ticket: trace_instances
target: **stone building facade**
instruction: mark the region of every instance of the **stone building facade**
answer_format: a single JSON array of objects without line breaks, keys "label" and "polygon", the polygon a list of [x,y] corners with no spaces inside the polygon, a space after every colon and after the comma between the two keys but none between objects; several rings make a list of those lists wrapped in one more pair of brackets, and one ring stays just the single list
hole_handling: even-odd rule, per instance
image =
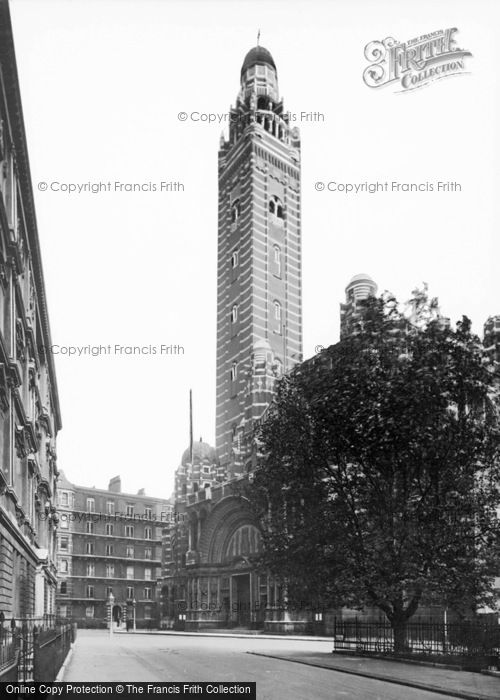
[{"label": "stone building facade", "polygon": [[59,616],[71,618],[81,627],[106,627],[111,595],[114,597],[112,611],[115,624],[126,624],[127,619],[138,628],[158,626],[157,580],[161,575],[161,552],[163,530],[173,515],[170,500],[147,496],[142,490],[135,494],[122,493],[120,476],[112,479],[107,490],[73,485],[62,473],[58,488],[58,507],[60,522],[58,538],[58,580],[57,607]]},{"label": "stone building facade", "polygon": [[37,617],[54,614],[56,583],[55,539],[57,530],[56,495],[57,464],[56,459],[56,439],[61,423],[56,377],[51,348],[51,336],[25,131],[8,3],[0,4],[0,611],[8,618]]}]

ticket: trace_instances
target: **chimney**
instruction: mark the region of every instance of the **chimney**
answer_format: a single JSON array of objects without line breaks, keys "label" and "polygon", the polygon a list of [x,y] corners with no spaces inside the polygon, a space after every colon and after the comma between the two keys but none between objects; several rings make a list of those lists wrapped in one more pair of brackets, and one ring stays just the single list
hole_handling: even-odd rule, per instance
[{"label": "chimney", "polygon": [[116,476],[111,479],[110,479],[109,483],[108,490],[115,493],[120,493],[121,491],[121,478],[120,476]]},{"label": "chimney", "polygon": [[137,495],[141,496],[145,496],[146,494],[145,495],[145,490],[146,489],[142,488],[137,492]]}]

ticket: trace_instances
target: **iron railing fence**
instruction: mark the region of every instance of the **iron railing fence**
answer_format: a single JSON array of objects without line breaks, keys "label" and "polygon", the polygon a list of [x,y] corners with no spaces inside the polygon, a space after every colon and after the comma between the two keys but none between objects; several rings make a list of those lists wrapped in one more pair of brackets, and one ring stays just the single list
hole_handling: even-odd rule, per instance
[{"label": "iron railing fence", "polygon": [[18,648],[18,644],[16,636],[9,628],[0,627],[0,681],[12,680],[12,674],[11,670],[13,666],[17,666]]},{"label": "iron railing fence", "polygon": [[349,620],[334,620],[334,649],[385,654],[406,653],[425,655],[476,656],[500,656],[500,624],[475,620],[449,623],[439,622],[408,622],[405,629],[403,645],[396,648],[394,631],[389,623],[360,621],[356,618]]},{"label": "iron railing fence", "polygon": [[76,637],[76,624],[59,625],[52,629],[43,630],[34,632],[34,676],[35,680],[53,682],[55,679],[68,653],[72,643]]},{"label": "iron railing fence", "polygon": [[[57,675],[72,643],[76,637],[76,624],[66,619],[60,619],[53,615],[45,615],[38,617],[12,618],[10,621],[3,619],[0,628],[0,680],[12,680],[16,672],[18,682],[41,681],[53,681]],[[14,666],[18,671],[13,671]]]}]

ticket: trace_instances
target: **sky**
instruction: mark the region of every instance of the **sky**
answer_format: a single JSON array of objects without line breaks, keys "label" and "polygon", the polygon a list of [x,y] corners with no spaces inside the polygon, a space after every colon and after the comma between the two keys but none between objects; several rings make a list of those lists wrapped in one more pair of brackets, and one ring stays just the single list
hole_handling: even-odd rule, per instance
[{"label": "sky", "polygon": [[[11,0],[11,10],[49,308],[63,424],[58,440],[58,464],[72,482],[105,489],[111,476],[121,474],[123,490],[133,493],[143,486],[150,495],[170,496],[175,470],[189,441],[189,389],[193,389],[194,435],[214,444],[215,424],[216,272],[217,240],[217,151],[227,112],[238,94],[241,63],[261,30],[260,43],[271,51],[277,66],[280,92],[301,133],[302,157],[303,326],[305,359],[339,339],[339,305],[350,277],[364,271],[403,301],[424,281],[440,300],[442,312],[454,321],[466,314],[479,334],[488,315],[500,314],[498,159],[500,108],[497,57],[500,4],[483,0],[473,2],[266,1],[242,2],[194,0]],[[393,37],[402,42],[435,31],[455,27],[458,46],[471,52],[464,74],[432,82],[422,89],[400,92],[393,85],[370,89],[361,78],[368,64],[363,51],[368,42]],[[316,189],[316,183],[386,182],[410,183],[459,182],[462,191],[350,193]],[[112,353],[64,355],[65,347],[111,346]],[[126,355],[114,346],[156,347],[157,354]],[[161,346],[182,345],[184,354],[162,354]],[[147,191],[126,192],[128,183],[143,185]],[[99,192],[84,191],[87,184],[103,183]],[[325,117],[308,120],[300,114],[317,112]],[[67,192],[69,184],[82,191]]]}]

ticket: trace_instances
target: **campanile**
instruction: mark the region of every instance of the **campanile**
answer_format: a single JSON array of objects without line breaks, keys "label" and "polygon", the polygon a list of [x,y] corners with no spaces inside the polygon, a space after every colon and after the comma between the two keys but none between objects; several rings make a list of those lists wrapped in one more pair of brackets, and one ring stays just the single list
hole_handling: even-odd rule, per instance
[{"label": "campanile", "polygon": [[217,364],[216,447],[221,466],[226,468],[229,477],[239,476],[249,470],[245,441],[251,433],[252,425],[259,419],[271,400],[275,380],[302,360],[300,143],[298,129],[292,127],[279,95],[276,65],[269,51],[259,45],[248,51],[242,66],[240,88],[235,107],[230,110],[229,138],[221,137],[219,154]]}]

